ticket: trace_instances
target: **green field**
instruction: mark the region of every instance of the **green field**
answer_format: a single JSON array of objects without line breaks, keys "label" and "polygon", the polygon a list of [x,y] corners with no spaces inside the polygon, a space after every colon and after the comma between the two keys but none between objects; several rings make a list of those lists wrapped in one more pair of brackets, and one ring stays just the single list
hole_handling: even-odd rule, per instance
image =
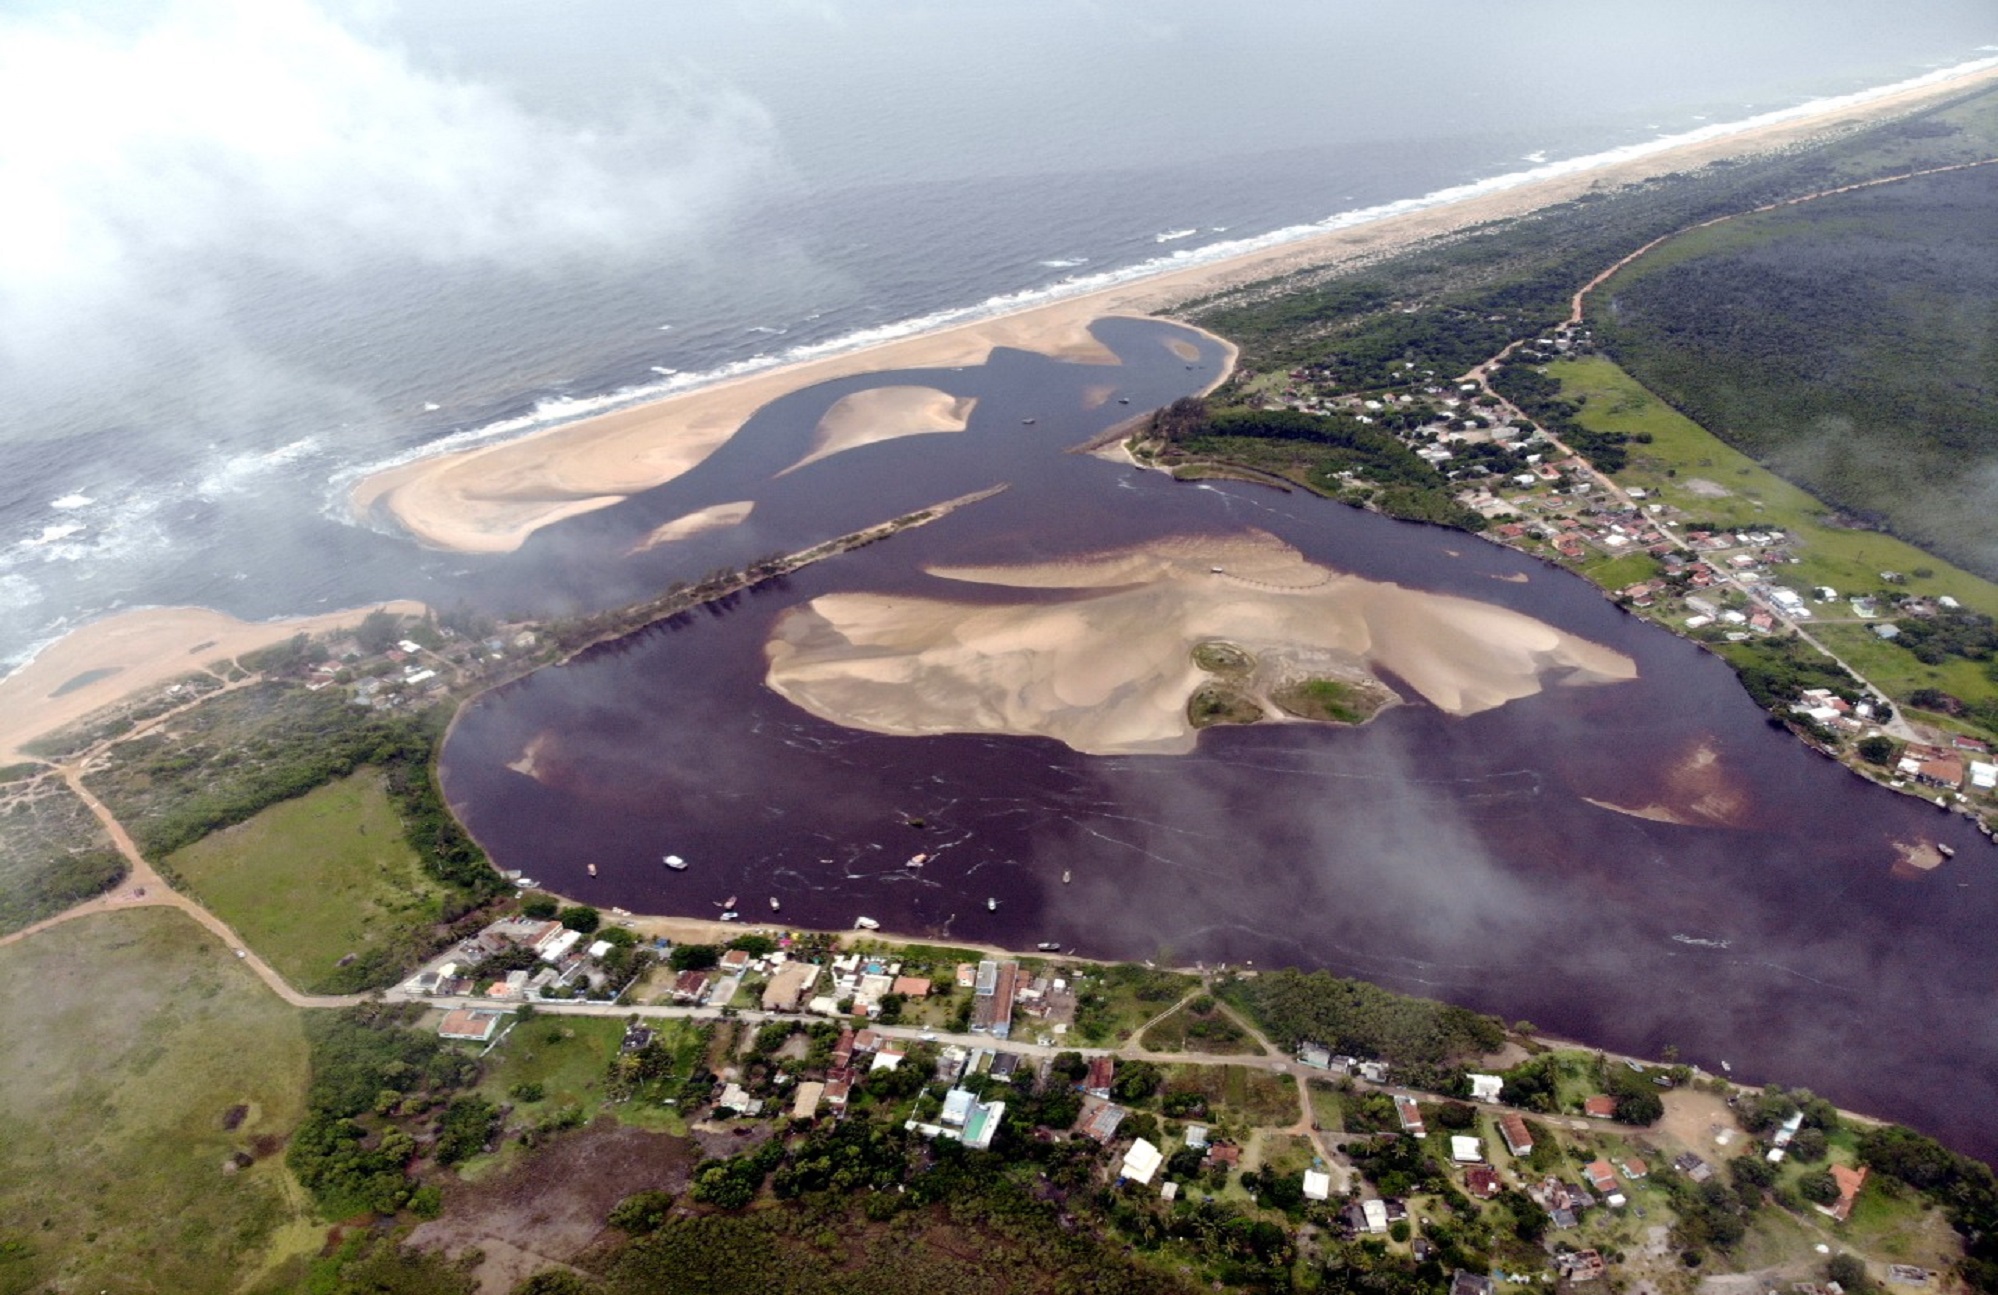
[{"label": "green field", "polygon": [[426,929],[439,920],[442,894],[407,842],[378,772],[365,770],[264,810],[242,824],[216,832],[168,856],[164,864],[204,904],[235,929],[294,986],[314,992],[342,992],[394,982]]},{"label": "green field", "polygon": [[[300,1116],[307,1079],[307,1048],[298,1013],[277,999],[206,932],[175,910],[141,909],[77,920],[0,951],[0,979],[14,989],[0,1003],[0,1098],[0,1291],[229,1291],[258,1267],[274,1242],[317,1245],[318,1237],[277,1149]],[[254,1157],[254,1165],[225,1174],[224,1161],[238,1151]],[[238,1105],[247,1108],[233,1132],[223,1124]]]},{"label": "green field", "polygon": [[1651,434],[1651,443],[1630,445],[1630,466],[1615,476],[1620,485],[1641,487],[1695,519],[1742,527],[1779,527],[1795,535],[1801,563],[1789,569],[1788,584],[1829,585],[1842,596],[1885,593],[1889,587],[1879,579],[1883,570],[1910,574],[1920,567],[1934,572],[1895,589],[1929,595],[1952,594],[1968,608],[1998,616],[1998,587],[1902,541],[1880,533],[1824,525],[1829,508],[1806,491],[1775,475],[1670,408],[1607,358],[1595,357],[1552,363],[1547,373],[1561,382],[1564,395],[1586,400],[1578,418],[1592,430]]}]

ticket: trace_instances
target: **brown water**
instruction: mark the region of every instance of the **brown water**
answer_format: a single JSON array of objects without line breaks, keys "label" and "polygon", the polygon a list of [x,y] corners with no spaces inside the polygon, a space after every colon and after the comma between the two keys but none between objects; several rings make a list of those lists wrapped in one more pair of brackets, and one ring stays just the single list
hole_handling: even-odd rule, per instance
[{"label": "brown water", "polygon": [[[1868,785],[1769,726],[1718,659],[1617,610],[1581,580],[1475,538],[1248,485],[1185,484],[1063,451],[1092,432],[1199,385],[1219,361],[1211,343],[1191,370],[1159,344],[1171,326],[1112,321],[1100,330],[1127,362],[1114,370],[1003,352],[986,368],[851,379],[778,401],[706,467],[627,505],[555,528],[508,568],[518,598],[584,604],[645,592],[713,566],[804,544],[992,483],[1011,483],[1004,494],[720,607],[654,627],[486,697],[465,712],[444,755],[447,794],[499,863],[599,905],[710,917],[730,894],[753,924],[777,895],[785,922],[842,928],[864,913],[896,932],[1025,946],[1049,939],[1090,955],[1320,966],[1460,1002],[1613,1049],[1654,1055],[1669,1044],[1710,1069],[1729,1059],[1739,1079],[1808,1085],[1854,1107],[1905,1120],[1986,1158],[1998,1150],[1998,1034],[1983,1011],[1998,965],[1988,933],[1998,909],[1998,852],[1959,819]],[[1332,568],[1511,607],[1631,655],[1636,682],[1549,691],[1464,720],[1410,704],[1357,731],[1300,726],[1207,731],[1190,757],[1090,758],[1046,739],[870,736],[813,719],[762,687],[763,643],[778,612],[828,591],[881,591],[963,599],[1034,597],[929,578],[926,564],[1035,562],[1175,534],[1234,534],[1262,527]],[[863,387],[914,382],[980,398],[969,432],[872,446],[771,483],[834,398]],[[750,524],[631,559],[613,558],[660,521],[710,502],[756,498]],[[1895,839],[1953,843],[1959,857],[1911,881],[1890,877]],[[1591,804],[1664,805],[1726,826],[1679,827]],[[1108,381],[1133,402],[1085,408],[1087,391]],[[685,873],[662,868],[668,851],[693,862]],[[533,744],[533,777],[510,769]]]}]

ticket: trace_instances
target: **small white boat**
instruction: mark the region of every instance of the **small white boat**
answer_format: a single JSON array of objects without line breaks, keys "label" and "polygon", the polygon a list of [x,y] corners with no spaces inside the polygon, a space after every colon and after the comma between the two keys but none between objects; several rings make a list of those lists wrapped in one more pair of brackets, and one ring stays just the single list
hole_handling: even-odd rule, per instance
[{"label": "small white boat", "polygon": [[877,920],[864,916],[855,918],[854,928],[861,930],[879,930],[880,924]]},{"label": "small white boat", "polygon": [[586,865],[587,875],[593,878],[597,876],[597,867],[593,863]]},{"label": "small white boat", "polygon": [[530,888],[535,886],[539,883],[534,879],[524,876],[514,878],[514,884],[518,887],[523,888]]},{"label": "small white boat", "polygon": [[662,861],[667,868],[675,870],[685,870],[689,865],[684,859],[675,854],[668,854],[663,857]]},{"label": "small white boat", "polygon": [[736,906],[738,896],[731,895],[717,907],[733,910]]},{"label": "small white boat", "polygon": [[1061,879],[1063,884],[1069,884],[1071,879],[1071,871],[1065,869]]},{"label": "small white boat", "polygon": [[1043,941],[1038,944],[1038,950],[1045,952],[1052,952],[1059,951],[1060,946],[1058,942],[1050,941]]},{"label": "small white boat", "polygon": [[1732,1070],[1731,1064],[1724,1059],[1719,1062],[1723,1072],[1731,1074]]},{"label": "small white boat", "polygon": [[1956,851],[1954,847],[1945,843],[1938,843],[1936,848],[1941,855],[1946,859],[1955,857]]},{"label": "small white boat", "polygon": [[905,867],[912,869],[920,869],[929,858],[927,852],[919,852],[911,857],[905,864]]},{"label": "small white boat", "polygon": [[777,897],[773,896],[769,900],[769,906],[772,911],[779,911],[781,907],[780,901]]},{"label": "small white boat", "polygon": [[998,904],[997,898],[988,897],[986,904],[988,911],[996,911]]},{"label": "small white boat", "polygon": [[727,910],[722,913],[719,920],[726,922],[735,922],[739,917],[739,913],[733,910]]}]

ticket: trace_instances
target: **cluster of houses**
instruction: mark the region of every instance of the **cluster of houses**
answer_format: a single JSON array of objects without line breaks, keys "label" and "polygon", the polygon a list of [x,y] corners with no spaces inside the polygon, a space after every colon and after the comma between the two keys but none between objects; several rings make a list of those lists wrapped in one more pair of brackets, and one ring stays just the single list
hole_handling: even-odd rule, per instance
[{"label": "cluster of houses", "polygon": [[1380,1084],[1388,1082],[1389,1070],[1387,1063],[1375,1060],[1365,1060],[1350,1056],[1333,1054],[1329,1048],[1319,1044],[1307,1042],[1300,1045],[1296,1055],[1299,1063],[1307,1067],[1362,1079],[1370,1083]]},{"label": "cluster of houses", "polygon": [[1994,761],[1988,743],[1957,735],[1945,746],[1911,743],[1903,749],[1897,761],[1896,772],[1900,777],[1922,786],[1945,791],[1989,794],[1998,790],[1998,761]]},{"label": "cluster of houses", "polygon": [[956,965],[955,974],[957,987],[973,989],[972,1030],[999,1039],[1009,1038],[1019,1015],[1045,1023],[1053,1034],[1062,1034],[1073,1020],[1076,1004],[1075,991],[1066,978],[1043,972],[1031,976],[1016,961],[990,959]]},{"label": "cluster of houses", "polygon": [[[594,940],[555,921],[516,916],[501,918],[459,943],[445,961],[418,974],[406,987],[416,994],[440,997],[481,997],[512,1002],[532,1001],[558,989],[564,997],[580,989],[601,990],[608,981],[599,961],[615,947],[609,941]],[[531,969],[517,969],[488,980],[473,980],[468,972],[509,949],[525,949],[536,955],[537,965]]]}]

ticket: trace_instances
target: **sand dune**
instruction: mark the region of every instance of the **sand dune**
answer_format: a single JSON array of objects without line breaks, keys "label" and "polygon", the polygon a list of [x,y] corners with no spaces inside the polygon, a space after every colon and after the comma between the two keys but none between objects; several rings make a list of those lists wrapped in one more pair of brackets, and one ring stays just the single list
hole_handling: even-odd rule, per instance
[{"label": "sand dune", "polygon": [[1192,648],[1211,638],[1349,678],[1388,668],[1438,709],[1465,716],[1538,692],[1549,683],[1614,682],[1636,676],[1629,657],[1515,612],[1462,598],[1426,593],[1338,573],[1312,563],[1277,539],[1260,533],[1240,538],[1180,538],[1134,550],[1035,566],[936,569],[944,578],[1027,589],[1076,591],[1070,600],[997,606],[878,594],[829,594],[784,614],[766,647],[769,686],[805,710],[842,725],[899,736],[960,732],[1049,736],[1087,754],[1185,753],[1196,744],[1186,702],[1207,675],[1193,663]]},{"label": "sand dune", "polygon": [[[23,744],[65,727],[122,698],[202,669],[205,665],[279,643],[299,633],[318,634],[360,622],[373,606],[313,617],[267,622],[245,622],[219,612],[197,608],[148,609],[109,617],[86,626],[60,640],[0,682],[0,760],[19,760]],[[397,613],[422,614],[421,603],[392,602],[385,607]]]},{"label": "sand dune", "polygon": [[835,402],[820,420],[811,451],[784,472],[794,471],[811,463],[862,446],[915,435],[964,431],[976,402],[974,398],[960,398],[934,388],[915,386],[890,386],[852,393]]}]

